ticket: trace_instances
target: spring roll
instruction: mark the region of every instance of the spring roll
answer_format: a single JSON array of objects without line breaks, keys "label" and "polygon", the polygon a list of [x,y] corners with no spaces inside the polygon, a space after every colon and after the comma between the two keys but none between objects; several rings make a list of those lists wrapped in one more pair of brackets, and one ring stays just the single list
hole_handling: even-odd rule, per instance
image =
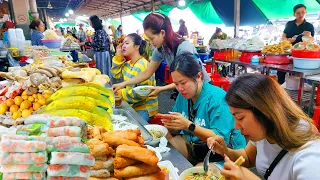
[{"label": "spring roll", "polygon": [[3,180],[15,180],[20,179],[37,180],[44,180],[46,179],[45,172],[38,173],[26,172],[22,172],[18,173],[4,173],[3,176]]},{"label": "spring roll", "polygon": [[156,173],[162,170],[156,165],[157,166],[151,166],[147,164],[138,164],[136,165],[130,166],[120,169],[114,169],[114,175],[118,178],[127,178],[131,177],[142,176],[151,174]]},{"label": "spring roll", "polygon": [[106,169],[102,169],[98,170],[92,170],[91,173],[91,177],[105,178],[110,177],[110,172]]},{"label": "spring roll", "polygon": [[63,136],[78,137],[82,137],[82,131],[80,127],[72,126],[66,126],[64,127],[59,127],[53,128],[49,128],[47,132],[48,136],[52,137]]},{"label": "spring roll", "polygon": [[66,177],[60,176],[57,176],[53,177],[48,177],[47,180],[87,180],[87,178],[79,177]]},{"label": "spring roll", "polygon": [[123,138],[129,140],[133,141],[138,143],[138,135],[135,133],[131,131],[115,131],[111,132],[112,131],[104,133],[105,136],[115,136]]},{"label": "spring roll", "polygon": [[67,164],[78,165],[89,166],[93,166],[95,161],[95,159],[91,154],[75,152],[53,152],[52,151],[51,156],[50,164]]},{"label": "spring roll", "polygon": [[37,141],[33,141],[15,140],[2,140],[0,143],[0,145],[2,152],[38,152],[45,151],[46,147],[46,143],[45,142]]},{"label": "spring roll", "polygon": [[121,156],[126,157],[137,160],[143,162],[152,166],[155,166],[158,162],[159,160],[155,153],[155,152],[145,148],[140,147],[136,147],[130,146],[123,144],[125,145],[118,146],[116,150],[116,152],[117,156]]},{"label": "spring roll", "polygon": [[1,166],[0,171],[1,172],[5,173],[14,172],[46,172],[48,167],[47,164],[20,164],[16,165],[7,165]]},{"label": "spring roll", "polygon": [[159,171],[159,172],[152,174],[143,176],[135,177],[127,178],[124,180],[169,180],[169,174],[167,174],[167,173],[163,171]]},{"label": "spring roll", "polygon": [[47,171],[47,175],[50,177],[58,176],[71,177],[78,177],[89,178],[90,176],[90,167],[88,166],[69,165],[54,165],[50,164],[48,167]]},{"label": "spring roll", "polygon": [[112,146],[117,147],[123,144],[127,145],[132,146],[140,147],[141,146],[137,143],[133,141],[125,139],[120,137],[109,135],[104,135],[103,139],[104,141],[105,142]]},{"label": "spring roll", "polygon": [[114,168],[117,169],[123,168],[131,165],[138,164],[139,162],[139,161],[125,157],[117,156],[114,159]]},{"label": "spring roll", "polygon": [[43,151],[45,152],[31,153],[4,153],[4,152],[0,154],[0,164],[3,165],[9,165],[28,164],[41,164],[46,163],[48,159],[47,156],[47,152]]},{"label": "spring roll", "polygon": [[50,152],[74,152],[89,153],[90,151],[89,147],[85,144],[81,143],[61,143],[59,144],[55,144],[47,145],[47,151]]},{"label": "spring roll", "polygon": [[47,124],[47,122],[51,119],[55,117],[50,115],[44,114],[34,114],[36,115],[31,115],[26,118],[25,117],[24,124],[28,125],[29,124],[33,124],[37,123],[42,124]]},{"label": "spring roll", "polygon": [[69,126],[73,126],[82,127],[86,126],[86,122],[78,118],[74,117],[57,117],[53,119],[49,121],[48,121],[47,125],[51,128],[60,127]]},{"label": "spring roll", "polygon": [[102,140],[101,131],[100,133],[100,128],[96,126],[93,128],[93,137],[97,139]]},{"label": "spring roll", "polygon": [[145,139],[143,137],[139,136],[138,137],[138,142],[140,145],[144,145],[145,141]]},{"label": "spring roll", "polygon": [[17,130],[17,134],[21,131],[32,133],[38,133],[36,132],[46,133],[48,131],[49,127],[45,124],[28,124],[30,125],[25,125],[19,126]]},{"label": "spring roll", "polygon": [[45,137],[35,136],[27,136],[17,135],[3,134],[1,138],[3,140],[18,140],[33,141],[45,141],[46,139]]},{"label": "spring roll", "polygon": [[46,138],[46,141],[44,141],[48,144],[57,144],[72,143],[81,143],[81,137],[74,137],[64,136],[61,136],[57,137],[50,137]]},{"label": "spring roll", "polygon": [[119,180],[119,179],[114,177],[100,178],[94,177],[90,177],[89,180]]},{"label": "spring roll", "polygon": [[107,161],[97,160],[96,160],[94,164],[91,168],[91,170],[95,170],[106,169],[111,170],[113,169],[112,165],[113,167],[113,158],[109,158]]},{"label": "spring roll", "polygon": [[95,146],[91,145],[90,148],[90,154],[95,157],[98,157],[107,156],[111,154],[110,148],[108,144],[106,143],[102,144],[96,145]]}]

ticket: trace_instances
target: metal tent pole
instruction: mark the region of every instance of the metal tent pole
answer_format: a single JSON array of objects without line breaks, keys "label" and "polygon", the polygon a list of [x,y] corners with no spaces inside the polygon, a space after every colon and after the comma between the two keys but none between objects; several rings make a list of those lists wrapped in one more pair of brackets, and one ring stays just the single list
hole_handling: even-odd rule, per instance
[{"label": "metal tent pole", "polygon": [[240,1],[242,0],[234,0],[234,35],[235,39],[237,37],[239,37],[239,33],[240,21]]}]

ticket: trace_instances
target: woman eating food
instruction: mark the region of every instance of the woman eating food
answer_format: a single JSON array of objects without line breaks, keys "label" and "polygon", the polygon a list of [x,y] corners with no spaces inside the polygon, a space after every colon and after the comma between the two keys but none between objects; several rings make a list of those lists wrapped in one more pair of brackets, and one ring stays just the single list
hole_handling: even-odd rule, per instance
[{"label": "woman eating food", "polygon": [[[218,87],[212,85],[207,82],[203,82],[203,76],[200,63],[194,60],[193,54],[181,54],[171,63],[170,70],[173,81],[179,93],[175,104],[172,111],[174,111],[166,115],[161,115],[162,121],[166,127],[170,130],[171,134],[175,135],[170,141],[174,147],[180,151],[191,163],[196,164],[203,161],[205,156],[209,150],[205,142],[209,137],[218,135],[224,138],[230,148],[238,149],[245,147],[246,143],[245,138],[241,135],[239,130],[234,130],[234,120],[224,99],[226,93]],[[209,160],[217,162],[223,160],[223,156],[211,156],[213,157]],[[182,130],[183,134],[179,135]]]},{"label": "woman eating food", "polygon": [[[124,81],[131,79],[138,75],[140,73],[144,72],[148,66],[148,62],[146,59],[148,56],[148,52],[145,51],[147,45],[145,41],[137,34],[133,33],[128,35],[124,40],[123,44],[121,44],[117,47],[116,54],[112,61],[113,64],[111,69],[111,73],[114,79],[119,79],[123,78]],[[117,93],[135,109],[139,115],[143,117],[144,120],[149,121],[153,116],[157,114],[158,110],[158,104],[157,97],[143,97],[138,95],[133,89],[135,87],[144,85],[155,86],[156,84],[155,76],[153,75],[144,81],[121,89]],[[124,56],[131,60],[127,62]]]},{"label": "woman eating food", "polygon": [[[190,43],[180,38],[178,34],[173,31],[170,19],[166,15],[158,13],[151,13],[144,19],[143,26],[145,35],[149,38],[150,42],[155,48],[152,56],[151,61],[146,70],[135,77],[131,79],[118,84],[114,84],[112,87],[115,92],[124,87],[142,82],[146,80],[152,76],[160,65],[162,60],[166,61],[167,65],[170,66],[175,57],[185,52],[188,52],[195,55],[194,61],[201,62],[201,61],[194,46]],[[154,87],[152,93],[148,96],[157,96],[160,92],[176,88],[174,84],[169,85],[160,87]],[[208,75],[204,67],[201,64],[201,69],[203,76],[205,82],[210,82],[211,80]]]},{"label": "woman eating food", "polygon": [[[249,180],[261,179],[246,168],[255,167],[260,175],[269,180],[300,180],[304,179],[313,180],[320,179],[320,174],[318,173],[320,161],[320,143],[319,134],[312,121],[291,99],[284,89],[275,81],[268,77],[260,74],[252,74],[239,77],[231,85],[225,98],[236,121],[235,128],[240,130],[243,135],[250,140],[244,149],[234,150],[227,147],[227,144],[222,136],[213,136],[207,140],[208,146],[213,148],[215,152],[221,155],[226,154],[224,168],[221,172],[227,179]],[[244,167],[237,166],[232,162],[242,155],[245,159]]]}]

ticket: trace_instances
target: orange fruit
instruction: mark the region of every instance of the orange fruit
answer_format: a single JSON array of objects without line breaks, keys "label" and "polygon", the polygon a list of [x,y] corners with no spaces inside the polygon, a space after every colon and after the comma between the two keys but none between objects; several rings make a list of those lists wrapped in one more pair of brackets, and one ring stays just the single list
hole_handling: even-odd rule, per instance
[{"label": "orange fruit", "polygon": [[51,95],[52,94],[46,93],[42,96],[46,99],[48,99]]},{"label": "orange fruit", "polygon": [[35,98],[32,96],[31,95],[28,99],[28,101],[33,102],[35,101]]},{"label": "orange fruit", "polygon": [[10,112],[13,113],[18,111],[19,110],[19,106],[16,105],[12,105],[10,108]]},{"label": "orange fruit", "polygon": [[23,96],[27,96],[27,91],[26,90],[22,92],[24,93],[20,94]]},{"label": "orange fruit", "polygon": [[20,109],[25,110],[23,109],[28,109],[31,105],[32,104],[28,101],[23,101],[20,105]]},{"label": "orange fruit", "polygon": [[37,98],[37,94],[33,94],[32,96],[33,98]]},{"label": "orange fruit", "polygon": [[13,113],[12,118],[13,119],[15,120],[21,117],[21,112],[19,111],[17,111]]},{"label": "orange fruit", "polygon": [[22,97],[18,96],[17,95],[14,99],[14,103],[19,106],[23,101]]},{"label": "orange fruit", "polygon": [[7,106],[10,107],[13,105],[14,105],[14,100],[12,99],[8,99],[6,102]]},{"label": "orange fruit", "polygon": [[46,104],[46,100],[43,98],[42,98],[38,100],[38,103],[42,105],[45,105]]},{"label": "orange fruit", "polygon": [[22,118],[25,118],[31,115],[32,113],[33,112],[27,109],[24,109],[22,112]]},{"label": "orange fruit", "polygon": [[45,98],[41,95],[43,94],[39,94],[38,92],[37,97],[39,99]]},{"label": "orange fruit", "polygon": [[33,112],[34,110],[32,106],[28,108],[30,109],[29,110]]},{"label": "orange fruit", "polygon": [[41,107],[41,103],[40,105],[37,101],[36,103],[33,103],[33,108],[35,111],[37,110]]},{"label": "orange fruit", "polygon": [[5,114],[8,110],[8,108],[7,104],[0,104],[0,115]]}]

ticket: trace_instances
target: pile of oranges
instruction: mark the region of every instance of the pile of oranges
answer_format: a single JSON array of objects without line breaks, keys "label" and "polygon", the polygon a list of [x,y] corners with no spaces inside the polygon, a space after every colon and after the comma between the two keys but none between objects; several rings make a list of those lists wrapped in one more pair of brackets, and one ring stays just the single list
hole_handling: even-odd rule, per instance
[{"label": "pile of oranges", "polygon": [[46,105],[46,99],[50,97],[51,96],[51,92],[50,91],[46,91],[42,94],[39,93],[28,96],[26,91],[25,91],[20,95],[22,96],[17,96],[13,99],[7,99],[5,103],[1,104],[0,105],[0,115],[4,114],[7,112],[11,112],[12,114],[12,119],[15,120],[21,117],[25,118],[31,115],[34,111],[38,110],[41,106]]}]

